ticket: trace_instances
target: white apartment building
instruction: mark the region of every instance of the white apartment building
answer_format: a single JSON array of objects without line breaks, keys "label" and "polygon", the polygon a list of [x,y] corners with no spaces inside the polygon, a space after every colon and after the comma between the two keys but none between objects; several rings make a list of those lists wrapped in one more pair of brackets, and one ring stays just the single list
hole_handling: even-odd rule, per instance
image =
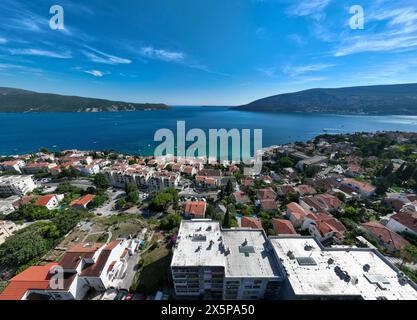
[{"label": "white apartment building", "polygon": [[371,300],[417,300],[417,285],[411,281],[394,265],[390,262],[380,253],[374,249],[349,247],[325,248],[313,237],[287,236],[272,237],[270,241],[276,254],[280,259],[280,264],[286,275],[286,279],[281,289],[280,298],[293,300],[308,299],[334,299],[343,300],[348,299]]},{"label": "white apartment building", "polygon": [[0,176],[0,197],[8,197],[14,195],[23,196],[32,191],[36,188],[35,182],[33,181],[32,176]]},{"label": "white apartment building", "polygon": [[16,224],[11,221],[0,221],[0,245],[4,243],[9,236],[13,235],[14,232],[18,230]]},{"label": "white apartment building", "polygon": [[266,236],[262,230],[248,229],[232,229],[222,230],[218,221],[203,220],[194,220],[182,221],[172,259],[171,268],[176,296],[180,298],[193,298],[239,300],[237,299],[251,300],[276,298],[279,292],[280,285],[283,280],[283,276],[279,269],[277,260]]},{"label": "white apartment building", "polygon": [[24,168],[25,162],[22,160],[12,160],[10,161],[1,162],[0,165],[0,170],[7,171],[14,171],[20,173],[23,166]]}]

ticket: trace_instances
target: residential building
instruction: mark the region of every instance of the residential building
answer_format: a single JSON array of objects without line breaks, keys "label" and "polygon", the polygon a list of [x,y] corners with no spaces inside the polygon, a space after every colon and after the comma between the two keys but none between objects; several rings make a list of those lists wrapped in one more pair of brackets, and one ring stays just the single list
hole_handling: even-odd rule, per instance
[{"label": "residential building", "polygon": [[392,231],[380,223],[375,221],[371,221],[366,223],[361,224],[361,230],[363,231],[370,237],[376,241],[382,246],[386,249],[391,252],[397,252],[404,248],[409,242],[398,234]]},{"label": "residential building", "polygon": [[326,163],[328,159],[326,156],[321,156],[317,155],[319,156],[315,156],[305,159],[301,160],[297,163],[295,167],[300,171],[302,172],[303,171],[308,167],[321,165]]},{"label": "residential building", "polygon": [[296,235],[297,233],[292,224],[291,221],[284,219],[277,219],[275,218],[271,220],[273,227],[276,234],[277,235]]},{"label": "residential building", "polygon": [[240,225],[243,229],[244,228],[263,229],[262,223],[260,219],[256,217],[252,217],[244,216],[240,218]]},{"label": "residential building", "polygon": [[88,204],[93,200],[95,196],[90,194],[89,194],[82,196],[82,197],[75,200],[70,203],[69,206],[74,208],[81,209],[86,209]]},{"label": "residential building", "polygon": [[35,182],[33,181],[32,176],[0,176],[0,198],[8,197],[14,195],[23,196],[32,191],[36,188]]},{"label": "residential building", "polygon": [[11,171],[13,172],[22,173],[22,167],[24,167],[25,163],[23,160],[10,160],[12,161],[8,161],[2,162],[0,164],[0,170],[5,171]]},{"label": "residential building", "polygon": [[393,264],[378,251],[366,248],[324,248],[320,242],[313,237],[287,236],[269,238],[276,254],[280,259],[282,266],[285,270],[286,276],[280,294],[280,298],[291,300],[297,299],[312,300],[399,300],[417,300],[417,285],[410,280]]},{"label": "residential building", "polygon": [[355,192],[362,197],[369,197],[373,195],[375,193],[376,187],[368,183],[359,181],[351,178],[345,178],[342,182],[342,186],[344,186],[350,189]]},{"label": "residential building", "polygon": [[241,191],[237,191],[233,193],[233,197],[237,205],[238,204],[246,204],[250,202],[250,200],[248,196],[245,192]]},{"label": "residential building", "polygon": [[417,236],[417,218],[412,216],[405,213],[399,213],[390,217],[390,218],[386,226],[389,229],[395,232],[400,233],[408,233]]},{"label": "residential building", "polygon": [[7,215],[15,211],[17,207],[15,205],[16,201],[17,201],[21,198],[18,196],[11,196],[9,197],[4,199],[0,199],[0,214],[3,215]]},{"label": "residential building", "polygon": [[[88,290],[93,289],[99,292],[103,292],[110,287],[117,287],[117,285],[125,275],[129,255],[137,247],[133,240],[117,240],[106,244],[100,243],[79,243],[67,251],[58,263],[50,263],[44,266],[33,266],[11,279],[8,285],[0,295],[0,300],[80,300],[84,298]],[[63,284],[56,283],[53,278],[53,277],[59,269],[63,276]]]},{"label": "residential building", "polygon": [[49,210],[51,210],[57,208],[59,205],[59,201],[57,196],[53,194],[47,194],[49,195],[45,195],[37,199],[35,202],[36,205],[45,207]]},{"label": "residential building", "polygon": [[287,205],[287,210],[286,215],[287,217],[291,222],[295,228],[299,228],[302,224],[306,215],[312,212],[309,212],[311,211],[305,209],[298,204],[299,203],[292,202]]},{"label": "residential building", "polygon": [[205,201],[187,201],[185,206],[184,215],[186,218],[199,219],[204,219],[205,217],[206,207],[207,205]]},{"label": "residential building", "polygon": [[13,235],[14,232],[18,230],[18,229],[15,223],[11,221],[0,221],[0,245],[4,243],[9,236]]},{"label": "residential building", "polygon": [[171,263],[171,268],[174,285],[175,293],[178,298],[241,300],[272,299],[277,297],[283,277],[277,259],[272,251],[264,231],[259,229],[221,229],[219,222],[208,220],[184,220],[181,224]]},{"label": "residential building", "polygon": [[31,174],[46,173],[50,173],[50,169],[51,169],[57,166],[57,164],[56,163],[44,162],[35,163],[37,162],[33,163],[26,163],[26,164],[22,169],[22,171],[26,174],[30,175]]}]

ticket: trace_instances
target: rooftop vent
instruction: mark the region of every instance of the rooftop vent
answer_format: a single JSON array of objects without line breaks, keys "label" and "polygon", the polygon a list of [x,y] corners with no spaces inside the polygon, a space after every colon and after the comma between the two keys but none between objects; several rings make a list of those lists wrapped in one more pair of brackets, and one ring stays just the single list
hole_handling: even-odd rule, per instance
[{"label": "rooftop vent", "polygon": [[241,246],[239,247],[239,251],[240,253],[244,253],[246,255],[244,256],[249,256],[250,253],[255,253],[254,247],[252,246],[244,245],[246,246]]},{"label": "rooftop vent", "polygon": [[295,258],[294,253],[292,251],[288,251],[287,254],[288,257],[292,260],[296,259]]},{"label": "rooftop vent", "polygon": [[201,234],[193,234],[192,239],[192,241],[199,242],[204,242],[208,239],[207,238],[205,235]]},{"label": "rooftop vent", "polygon": [[311,251],[313,248],[313,246],[307,244],[306,243],[304,247],[305,251]]},{"label": "rooftop vent", "polygon": [[317,264],[315,260],[311,257],[297,257],[296,259],[299,265],[302,266],[316,266]]},{"label": "rooftop vent", "polygon": [[329,258],[327,262],[329,265],[333,264],[334,262],[335,261],[331,258]]},{"label": "rooftop vent", "polygon": [[363,267],[363,269],[365,272],[369,272],[370,268],[370,265],[369,264],[365,264]]},{"label": "rooftop vent", "polygon": [[206,230],[207,231],[211,231],[212,230],[212,226],[208,226]]}]

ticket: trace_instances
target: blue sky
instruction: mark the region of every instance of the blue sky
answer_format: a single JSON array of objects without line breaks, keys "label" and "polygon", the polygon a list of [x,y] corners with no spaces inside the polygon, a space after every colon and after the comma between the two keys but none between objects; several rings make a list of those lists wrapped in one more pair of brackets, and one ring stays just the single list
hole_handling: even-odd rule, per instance
[{"label": "blue sky", "polygon": [[[234,105],[246,103],[265,96],[311,88],[417,82],[417,2],[413,0],[204,0],[71,0],[18,0],[0,0],[0,86],[16,87],[40,91],[139,102],[159,102],[182,105]],[[49,8],[56,3],[64,8],[65,30],[51,30],[49,26]],[[361,5],[366,13],[364,30],[352,30],[348,23],[352,16],[348,11],[352,5]]]}]

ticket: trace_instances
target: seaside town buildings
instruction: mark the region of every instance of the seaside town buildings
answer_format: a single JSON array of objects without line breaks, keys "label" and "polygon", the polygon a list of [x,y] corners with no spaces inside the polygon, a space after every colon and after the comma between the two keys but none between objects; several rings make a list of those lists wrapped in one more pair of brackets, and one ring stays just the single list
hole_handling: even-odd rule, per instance
[{"label": "seaside town buildings", "polygon": [[376,250],[356,248],[324,248],[315,237],[283,236],[267,238],[262,229],[241,228],[235,229],[222,229],[217,221],[201,220],[182,221],[175,247],[171,267],[175,290],[177,297],[236,300],[237,299],[253,300],[260,299],[329,299],[400,300],[417,299],[417,286],[412,282],[394,265]]},{"label": "seaside town buildings", "polygon": [[23,196],[32,191],[36,188],[35,182],[33,181],[32,176],[22,176],[18,175],[18,176],[12,175],[14,176],[0,176],[0,198],[4,198],[15,195],[19,196]]}]

